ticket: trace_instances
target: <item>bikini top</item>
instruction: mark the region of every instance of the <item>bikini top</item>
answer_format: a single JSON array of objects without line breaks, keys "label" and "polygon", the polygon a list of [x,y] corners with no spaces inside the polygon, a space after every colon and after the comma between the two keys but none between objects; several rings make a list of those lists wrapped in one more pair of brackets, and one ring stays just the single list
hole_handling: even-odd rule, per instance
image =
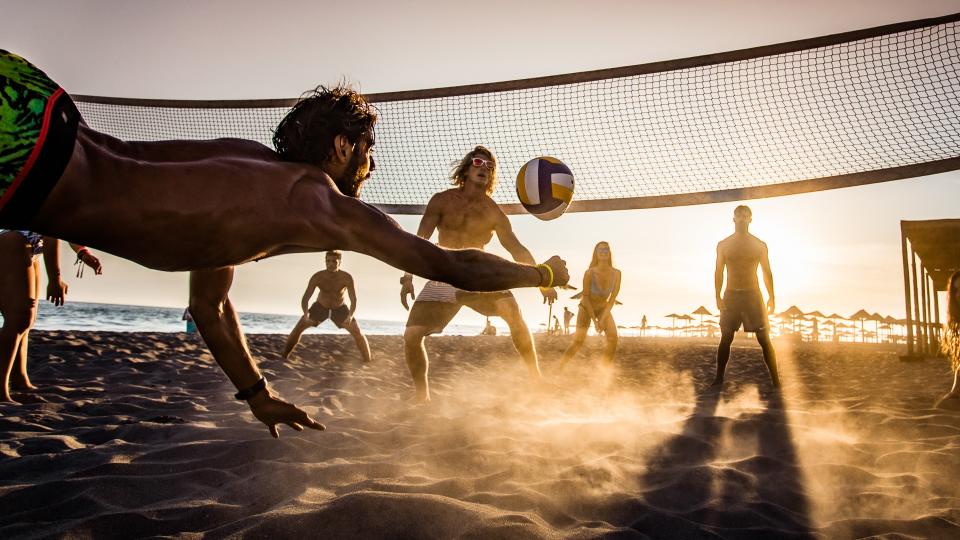
[{"label": "bikini top", "polygon": [[597,280],[597,275],[594,271],[591,276],[590,292],[591,296],[607,298],[611,295],[614,289],[615,279],[612,279],[608,289],[601,288]]}]

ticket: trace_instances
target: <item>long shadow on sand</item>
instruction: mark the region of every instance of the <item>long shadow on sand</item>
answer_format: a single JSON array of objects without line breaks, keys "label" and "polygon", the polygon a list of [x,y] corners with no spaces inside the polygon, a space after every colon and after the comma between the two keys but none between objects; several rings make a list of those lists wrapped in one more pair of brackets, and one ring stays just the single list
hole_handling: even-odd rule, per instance
[{"label": "long shadow on sand", "polygon": [[[686,420],[680,433],[670,438],[651,455],[642,482],[645,504],[643,515],[631,523],[630,527],[653,538],[813,538],[808,499],[803,486],[802,476],[780,392],[769,392],[763,396],[764,410],[756,414],[745,413],[737,418],[717,416],[716,411],[722,393],[714,387],[699,391],[694,411]],[[716,462],[725,445],[745,445],[739,450],[755,448],[755,452],[744,459]]]}]

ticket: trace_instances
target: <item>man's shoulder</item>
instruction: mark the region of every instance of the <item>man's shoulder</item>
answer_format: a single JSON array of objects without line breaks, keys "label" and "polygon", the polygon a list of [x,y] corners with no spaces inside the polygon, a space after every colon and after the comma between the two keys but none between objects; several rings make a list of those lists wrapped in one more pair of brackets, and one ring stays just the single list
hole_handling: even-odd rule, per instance
[{"label": "man's shoulder", "polygon": [[445,189],[436,193],[432,196],[431,201],[446,201],[451,200],[455,198],[459,195],[460,188],[456,187]]},{"label": "man's shoulder", "polygon": [[763,241],[751,233],[748,234],[749,238],[760,247],[765,248],[767,247],[767,244]]}]

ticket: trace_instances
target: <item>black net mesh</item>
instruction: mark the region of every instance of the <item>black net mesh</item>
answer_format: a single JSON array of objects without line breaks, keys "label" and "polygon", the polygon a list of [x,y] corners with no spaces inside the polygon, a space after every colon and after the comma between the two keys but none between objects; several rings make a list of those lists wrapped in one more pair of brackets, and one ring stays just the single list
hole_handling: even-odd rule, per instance
[{"label": "black net mesh", "polygon": [[[500,182],[493,196],[498,203],[517,203],[513,180],[521,164],[538,155],[551,155],[564,161],[576,174],[576,201],[599,201],[591,209],[603,209],[602,201],[633,199],[658,198],[668,205],[670,196],[764,186],[916,165],[960,157],[960,52],[957,21],[785,53],[644,74],[513,90],[380,102],[376,152],[377,170],[362,195],[369,202],[412,211],[449,184],[450,165],[479,143],[497,153]],[[108,105],[81,100],[77,104],[91,127],[127,140],[146,140],[242,137],[269,145],[273,130],[287,109],[220,106],[210,108]]]}]

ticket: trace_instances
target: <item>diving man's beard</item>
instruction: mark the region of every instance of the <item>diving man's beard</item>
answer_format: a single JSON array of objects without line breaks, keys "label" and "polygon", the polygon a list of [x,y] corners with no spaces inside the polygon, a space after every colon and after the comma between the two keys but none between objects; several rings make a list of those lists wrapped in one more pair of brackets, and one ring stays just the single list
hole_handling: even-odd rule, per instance
[{"label": "diving man's beard", "polygon": [[358,198],[362,187],[362,185],[369,173],[361,177],[359,173],[361,166],[361,161],[358,154],[355,154],[348,163],[342,175],[334,181],[340,191],[347,196]]}]

